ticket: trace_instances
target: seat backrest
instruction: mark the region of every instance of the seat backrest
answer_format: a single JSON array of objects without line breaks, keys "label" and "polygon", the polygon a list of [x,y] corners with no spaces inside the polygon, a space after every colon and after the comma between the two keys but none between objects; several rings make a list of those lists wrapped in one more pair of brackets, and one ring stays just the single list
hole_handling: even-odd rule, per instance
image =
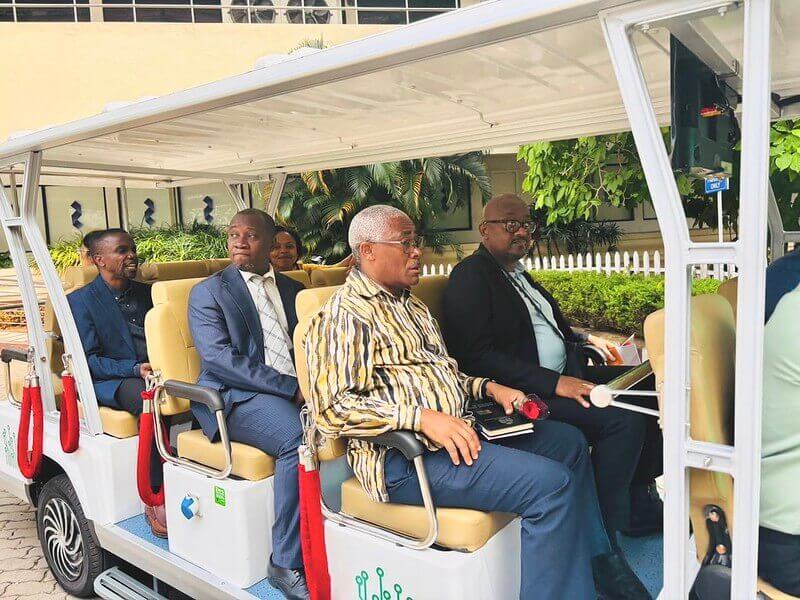
[{"label": "seat backrest", "polygon": [[445,275],[435,275],[421,278],[418,284],[412,288],[412,293],[425,303],[434,318],[441,324],[443,309],[443,294],[449,278]]},{"label": "seat backrest", "polygon": [[[195,348],[188,320],[188,302],[191,289],[204,278],[199,278],[157,282],[152,288],[153,308],[147,314],[145,320],[145,331],[149,359],[154,371],[160,371],[163,380],[173,379],[192,383],[196,382],[200,372],[201,360]],[[182,413],[189,410],[189,401],[182,399],[165,397],[165,402],[162,406],[162,412],[167,415]]]},{"label": "seat backrest", "polygon": [[206,265],[207,269],[207,273],[210,275],[215,273],[224,269],[231,264],[231,260],[228,258],[222,258],[218,259],[208,259],[204,261]]},{"label": "seat backrest", "polygon": [[153,279],[159,281],[168,281],[182,279],[189,279],[205,277],[209,275],[209,269],[205,261],[201,260],[189,260],[182,261],[155,263],[150,263],[150,267],[154,269],[154,275]]},{"label": "seat backrest", "polygon": [[728,301],[732,308],[733,312],[734,322],[736,321],[737,311],[738,278],[734,277],[723,282],[718,289],[718,294],[724,297]]},{"label": "seat backrest", "polygon": [[[691,302],[690,343],[690,399],[691,437],[696,440],[725,444],[732,443],[732,415],[734,395],[735,360],[735,327],[731,305],[719,294],[695,296]],[[708,547],[708,535],[703,512],[705,505],[715,504],[721,507],[727,516],[729,526],[732,526],[733,481],[727,474],[691,469],[690,474],[690,514],[696,539],[698,559],[702,558]],[[665,316],[663,308],[648,316],[644,325],[645,343],[659,390],[664,379],[665,349],[664,342]]]},{"label": "seat backrest", "polygon": [[[296,297],[296,307],[298,322],[293,335],[293,343],[296,360],[296,369],[300,390],[305,398],[310,398],[310,381],[304,345],[304,341],[308,331],[311,320],[340,286],[331,286],[329,287],[319,287],[302,290]],[[323,461],[332,460],[344,454],[346,450],[346,442],[340,439],[335,440],[328,440],[322,447],[318,448],[318,458]]]},{"label": "seat backrest", "polygon": [[285,271],[281,273],[290,278],[303,284],[307,288],[312,288],[311,279],[307,271],[300,269],[298,270]]},{"label": "seat backrest", "polygon": [[349,267],[332,267],[328,268],[321,268],[313,270],[310,275],[312,287],[325,287],[342,285],[345,281],[349,271]]}]

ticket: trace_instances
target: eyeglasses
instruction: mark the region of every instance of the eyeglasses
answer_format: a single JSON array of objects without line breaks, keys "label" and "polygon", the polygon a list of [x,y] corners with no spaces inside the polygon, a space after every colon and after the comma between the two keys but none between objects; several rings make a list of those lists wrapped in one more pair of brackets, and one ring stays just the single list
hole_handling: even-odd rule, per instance
[{"label": "eyeglasses", "polygon": [[424,248],[424,236],[416,236],[413,238],[400,241],[394,240],[373,240],[371,243],[396,245],[400,245],[405,253],[405,254],[410,255],[414,249],[420,250]]},{"label": "eyeglasses", "polygon": [[490,223],[503,224],[505,230],[509,233],[515,233],[522,227],[528,232],[533,233],[536,229],[537,225],[535,221],[504,220],[485,220],[484,223]]}]

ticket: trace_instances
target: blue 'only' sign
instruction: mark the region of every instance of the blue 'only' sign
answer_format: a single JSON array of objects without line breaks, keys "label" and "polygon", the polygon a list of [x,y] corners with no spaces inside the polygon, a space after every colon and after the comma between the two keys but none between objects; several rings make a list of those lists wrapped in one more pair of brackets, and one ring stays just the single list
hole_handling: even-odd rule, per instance
[{"label": "blue 'only' sign", "polygon": [[705,178],[705,194],[715,194],[715,193],[729,190],[729,177],[723,177],[719,178],[715,177]]}]

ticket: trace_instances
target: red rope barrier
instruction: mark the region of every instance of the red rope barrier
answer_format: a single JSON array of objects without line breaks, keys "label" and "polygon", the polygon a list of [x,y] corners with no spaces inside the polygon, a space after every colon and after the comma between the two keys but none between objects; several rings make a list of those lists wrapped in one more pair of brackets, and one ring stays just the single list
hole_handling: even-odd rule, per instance
[{"label": "red rope barrier", "polygon": [[142,399],[145,404],[145,411],[140,415],[139,428],[139,436],[137,458],[137,488],[141,499],[147,506],[160,506],[164,504],[164,488],[163,483],[158,491],[154,492],[150,484],[151,466],[151,459],[155,434],[154,414],[150,411],[147,403],[151,403],[155,394],[155,390],[147,390],[142,393]]},{"label": "red rope barrier", "polygon": [[75,380],[73,375],[69,374],[63,374],[62,379],[63,393],[60,410],[59,430],[60,436],[60,440],[63,451],[67,453],[73,453],[79,448],[80,428],[77,401],[77,393]]},{"label": "red rope barrier", "polygon": [[[23,476],[29,479],[35,478],[40,471],[43,454],[43,412],[40,387],[38,385],[24,387],[21,406],[20,421],[17,442],[17,456],[19,469]],[[31,419],[31,412],[33,416],[33,430],[32,449],[28,450]]]},{"label": "red rope barrier", "polygon": [[300,521],[300,532],[303,560],[307,582],[311,600],[331,600],[331,582],[328,567],[324,533],[324,523],[321,510],[321,484],[318,470],[309,461],[308,468],[304,465],[303,454],[305,447],[301,446],[301,463],[298,467],[299,471]]}]

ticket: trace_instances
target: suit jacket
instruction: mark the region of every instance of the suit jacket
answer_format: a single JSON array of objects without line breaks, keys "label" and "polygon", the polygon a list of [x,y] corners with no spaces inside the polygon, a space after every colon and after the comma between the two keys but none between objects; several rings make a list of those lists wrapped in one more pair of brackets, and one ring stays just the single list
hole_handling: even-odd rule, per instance
[{"label": "suit jacket", "polygon": [[[67,299],[73,314],[92,377],[95,393],[100,404],[114,408],[121,409],[114,397],[117,390],[123,379],[139,376],[133,369],[138,362],[133,339],[122,313],[112,293],[99,275],[87,285],[67,295]],[[151,286],[135,281],[130,281],[131,288],[141,306],[148,310],[152,307]]]},{"label": "suit jacket", "polygon": [[[468,374],[488,377],[498,382],[545,398],[553,396],[560,373],[540,366],[534,331],[526,305],[504,273],[501,266],[481,244],[477,251],[454,268],[449,278],[443,301],[443,331],[450,353],[456,358],[462,371]],[[552,306],[555,320],[566,342],[585,342],[585,336],[572,330],[554,298],[526,274],[526,278]]]},{"label": "suit jacket", "polygon": [[[197,383],[220,391],[225,404],[224,413],[226,418],[235,404],[247,401],[259,393],[292,400],[298,387],[296,378],[281,373],[265,363],[264,344],[261,322],[247,285],[234,264],[197,284],[191,291],[189,301],[189,323],[196,349],[201,359],[201,372]],[[303,284],[276,272],[276,282],[286,315],[290,338],[297,323],[295,296],[304,288]],[[207,437],[212,440],[219,434],[215,417],[205,406],[192,403],[192,411]]]}]

